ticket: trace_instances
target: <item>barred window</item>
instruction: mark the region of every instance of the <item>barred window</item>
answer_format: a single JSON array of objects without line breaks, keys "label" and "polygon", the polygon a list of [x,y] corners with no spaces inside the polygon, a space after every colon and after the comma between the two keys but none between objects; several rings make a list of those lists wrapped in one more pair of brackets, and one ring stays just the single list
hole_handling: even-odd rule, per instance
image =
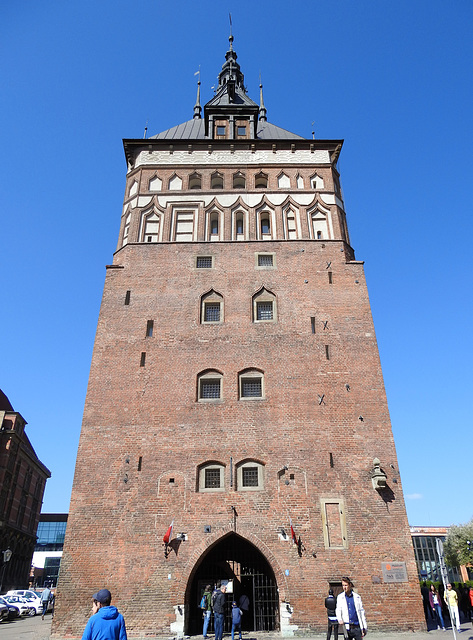
[{"label": "barred window", "polygon": [[204,322],[220,322],[220,303],[210,302],[212,303],[204,303]]},{"label": "barred window", "polygon": [[207,468],[203,471],[205,471],[205,489],[211,489],[220,488],[220,477],[221,473],[219,468]]},{"label": "barred window", "polygon": [[201,391],[200,395],[201,399],[216,399],[220,398],[220,379],[216,379],[214,380],[205,378],[201,380]]},{"label": "barred window", "polygon": [[262,267],[272,267],[274,263],[273,258],[273,254],[258,254],[257,259],[257,266]]},{"label": "barred window", "polygon": [[212,256],[197,256],[196,261],[196,268],[212,268],[213,264],[213,260]]},{"label": "barred window", "polygon": [[273,302],[257,302],[256,306],[257,308],[257,320],[261,321],[262,320],[273,320]]},{"label": "barred window", "polygon": [[262,383],[261,378],[242,378],[241,383],[241,397],[247,398],[252,397],[262,397]]},{"label": "barred window", "polygon": [[258,487],[258,467],[243,467],[242,472],[242,487]]}]

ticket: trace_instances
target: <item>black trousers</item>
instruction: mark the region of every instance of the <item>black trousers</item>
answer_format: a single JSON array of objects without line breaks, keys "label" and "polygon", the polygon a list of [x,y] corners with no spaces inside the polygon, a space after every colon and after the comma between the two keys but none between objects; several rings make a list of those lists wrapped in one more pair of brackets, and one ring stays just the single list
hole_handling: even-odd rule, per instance
[{"label": "black trousers", "polygon": [[346,625],[347,637],[352,640],[361,640],[362,636],[361,633],[361,629],[359,625]]},{"label": "black trousers", "polygon": [[332,629],[334,636],[334,640],[338,640],[338,634],[339,626],[338,622],[332,622],[328,619],[327,639],[325,640],[330,640],[332,633]]}]

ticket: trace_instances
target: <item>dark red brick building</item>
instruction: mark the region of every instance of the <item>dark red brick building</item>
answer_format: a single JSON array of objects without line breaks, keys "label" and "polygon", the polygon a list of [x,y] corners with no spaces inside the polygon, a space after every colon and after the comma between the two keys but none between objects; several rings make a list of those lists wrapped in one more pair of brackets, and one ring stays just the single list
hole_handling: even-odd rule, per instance
[{"label": "dark red brick building", "polygon": [[[261,89],[259,105],[249,98],[231,39],[214,97],[201,110],[199,89],[193,119],[150,138],[124,140],[128,168],[118,247],[107,273],[91,368],[59,584],[53,638],[79,636],[88,617],[92,590],[109,587],[133,638],[201,633],[200,595],[205,584],[223,580],[229,582],[229,602],[245,593],[251,601],[243,624],[251,630],[279,630],[283,636],[326,627],[324,600],[330,586],[338,588],[341,576],[349,574],[362,595],[371,629],[416,630],[424,626],[416,569],[362,261],[356,260],[349,239],[337,163],[343,141],[305,139],[268,122]],[[163,547],[163,535],[173,521],[170,545]]]},{"label": "dark red brick building", "polygon": [[16,412],[5,394],[0,389],[0,552],[5,552],[0,555],[0,592],[4,594],[8,589],[28,587],[31,563],[36,542],[36,532],[47,478],[51,476],[50,472],[38,458],[25,432],[26,422],[20,413]]}]

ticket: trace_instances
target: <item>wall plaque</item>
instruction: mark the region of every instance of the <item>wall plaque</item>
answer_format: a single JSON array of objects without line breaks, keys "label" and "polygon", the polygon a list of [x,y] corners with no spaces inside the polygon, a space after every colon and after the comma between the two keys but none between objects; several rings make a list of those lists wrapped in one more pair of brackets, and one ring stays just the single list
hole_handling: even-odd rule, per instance
[{"label": "wall plaque", "polygon": [[381,563],[383,578],[385,583],[393,583],[408,582],[407,571],[405,562],[385,562]]}]

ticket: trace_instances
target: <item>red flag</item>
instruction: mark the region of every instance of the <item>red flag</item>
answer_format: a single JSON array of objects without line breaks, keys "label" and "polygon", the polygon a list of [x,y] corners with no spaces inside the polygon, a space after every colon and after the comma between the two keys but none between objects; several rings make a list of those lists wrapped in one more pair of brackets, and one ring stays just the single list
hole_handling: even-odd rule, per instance
[{"label": "red flag", "polygon": [[290,518],[290,523],[291,537],[294,544],[298,544],[297,539],[297,537],[293,528],[292,524],[292,520]]},{"label": "red flag", "polygon": [[163,543],[167,545],[168,545],[172,536],[173,525],[173,521],[172,521],[164,536],[163,537]]}]

